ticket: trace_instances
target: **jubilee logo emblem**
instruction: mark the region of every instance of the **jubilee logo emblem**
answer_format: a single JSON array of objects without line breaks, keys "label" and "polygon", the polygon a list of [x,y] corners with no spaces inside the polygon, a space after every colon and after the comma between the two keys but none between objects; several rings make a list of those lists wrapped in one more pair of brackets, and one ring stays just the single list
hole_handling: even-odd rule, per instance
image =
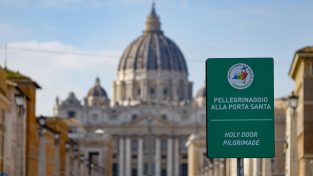
[{"label": "jubilee logo emblem", "polygon": [[253,69],[252,71],[251,67],[246,64],[242,63],[238,63],[234,65],[229,69],[227,76],[228,81],[231,86],[237,89],[245,89],[249,87],[252,83],[254,78]]}]

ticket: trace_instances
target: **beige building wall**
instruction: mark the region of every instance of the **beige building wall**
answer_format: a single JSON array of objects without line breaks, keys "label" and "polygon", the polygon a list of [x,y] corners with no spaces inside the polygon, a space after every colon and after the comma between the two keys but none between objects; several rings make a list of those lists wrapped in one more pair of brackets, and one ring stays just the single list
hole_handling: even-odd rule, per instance
[{"label": "beige building wall", "polygon": [[297,144],[298,166],[298,176],[309,176],[313,175],[313,115],[313,78],[313,47],[306,47],[297,51],[294,56],[290,70],[289,75],[295,82],[294,90],[295,94],[299,97],[299,102],[298,106],[296,110],[297,126]]},{"label": "beige building wall", "polygon": [[5,173],[9,175],[21,176],[25,175],[26,167],[26,157],[25,153],[26,149],[26,120],[25,111],[24,107],[17,107],[15,100],[15,96],[20,93],[22,93],[18,86],[18,84],[7,79],[8,75],[10,79],[11,74],[7,75],[6,70],[0,69],[0,93],[1,91],[0,100],[1,115],[0,124],[0,135],[1,133],[0,141],[0,145],[1,151],[0,156],[1,160],[0,165],[0,172]]},{"label": "beige building wall", "polygon": [[59,145],[55,146],[55,143],[52,145],[59,148],[54,148],[55,151],[52,153],[58,152],[59,157],[59,160],[57,164],[60,166],[59,168],[55,167],[55,169],[59,169],[58,174],[59,172],[60,176],[64,176],[65,175],[66,155],[66,143],[69,139],[68,135],[69,129],[67,120],[61,118],[55,117],[51,117],[47,118],[47,126],[60,134],[60,139],[58,140],[58,144]]},{"label": "beige building wall", "polygon": [[17,123],[18,117],[17,108],[15,104],[15,94],[17,93],[15,87],[12,82],[12,84],[7,86],[7,97],[11,104],[11,105],[5,112],[5,118],[4,122],[5,126],[4,145],[4,172],[8,174],[9,175],[15,175],[16,166],[17,162],[17,158],[15,158],[16,154],[17,148],[23,146],[17,146],[17,132],[16,134],[17,127]]},{"label": "beige building wall", "polygon": [[7,88],[6,81],[7,79],[5,71],[1,68],[0,69],[0,172],[3,172],[4,170],[4,148],[5,122],[5,111],[11,104],[9,100],[8,100],[6,96],[7,92]]},{"label": "beige building wall", "polygon": [[55,144],[54,133],[48,130],[44,130],[46,131],[44,135],[45,137],[45,147],[46,153],[45,151],[46,157],[46,167],[45,165],[46,171],[46,176],[55,176],[55,162],[54,158],[55,152]]},{"label": "beige building wall", "polygon": [[206,152],[206,144],[205,137],[204,135],[194,134],[190,136],[188,141],[186,144],[186,145],[188,148],[188,175],[191,176],[196,176],[200,174],[201,168],[203,168],[203,162],[204,156],[203,156]]},{"label": "beige building wall", "polygon": [[271,165],[272,175],[275,176],[281,176],[285,175],[285,159],[286,141],[285,137],[286,125],[286,107],[288,103],[288,99],[286,98],[279,98],[275,100],[275,151],[275,156],[276,157],[271,160]]}]

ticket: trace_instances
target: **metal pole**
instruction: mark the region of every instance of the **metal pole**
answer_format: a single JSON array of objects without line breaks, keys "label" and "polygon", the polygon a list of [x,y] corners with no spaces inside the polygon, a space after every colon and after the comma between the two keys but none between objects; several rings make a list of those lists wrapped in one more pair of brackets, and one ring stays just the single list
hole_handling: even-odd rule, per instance
[{"label": "metal pole", "polygon": [[244,159],[242,158],[237,158],[237,176],[244,176]]},{"label": "metal pole", "polygon": [[4,68],[8,67],[7,66],[7,44],[5,41],[4,46]]}]

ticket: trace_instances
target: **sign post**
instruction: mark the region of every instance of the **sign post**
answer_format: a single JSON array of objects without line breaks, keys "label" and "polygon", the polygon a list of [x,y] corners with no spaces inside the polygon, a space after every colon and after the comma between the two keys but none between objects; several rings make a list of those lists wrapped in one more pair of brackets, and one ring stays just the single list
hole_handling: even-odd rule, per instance
[{"label": "sign post", "polygon": [[244,176],[244,167],[243,160],[245,159],[241,158],[237,158],[237,176]]},{"label": "sign post", "polygon": [[242,167],[238,168],[238,173],[242,170],[243,175],[243,158],[270,158],[274,157],[275,150],[274,129],[274,83],[273,62],[273,58],[213,58],[206,60],[206,88],[207,96],[206,100],[207,120],[207,155],[211,158],[238,158],[238,167],[242,164]]}]

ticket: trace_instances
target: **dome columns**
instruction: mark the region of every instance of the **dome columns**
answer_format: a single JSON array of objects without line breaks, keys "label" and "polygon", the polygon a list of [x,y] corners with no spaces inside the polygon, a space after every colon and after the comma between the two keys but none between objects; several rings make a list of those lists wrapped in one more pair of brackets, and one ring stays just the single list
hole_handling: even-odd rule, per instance
[{"label": "dome columns", "polygon": [[178,80],[173,80],[172,83],[172,100],[176,101],[175,102],[179,100],[178,89]]},{"label": "dome columns", "polygon": [[175,73],[175,74],[167,73],[163,71],[159,72],[155,71],[147,71],[146,73],[142,73],[132,77],[128,77],[128,79],[123,79],[116,81],[114,81],[113,86],[113,104],[117,103],[121,105],[136,104],[141,101],[150,101],[162,103],[169,103],[173,102],[177,103],[184,102],[189,102],[192,97],[192,83],[187,80],[184,74]]},{"label": "dome columns", "polygon": [[[112,99],[112,103],[116,102],[117,98],[117,91],[113,91]],[[113,90],[117,90],[116,82],[114,81],[113,80],[112,89]]]}]

